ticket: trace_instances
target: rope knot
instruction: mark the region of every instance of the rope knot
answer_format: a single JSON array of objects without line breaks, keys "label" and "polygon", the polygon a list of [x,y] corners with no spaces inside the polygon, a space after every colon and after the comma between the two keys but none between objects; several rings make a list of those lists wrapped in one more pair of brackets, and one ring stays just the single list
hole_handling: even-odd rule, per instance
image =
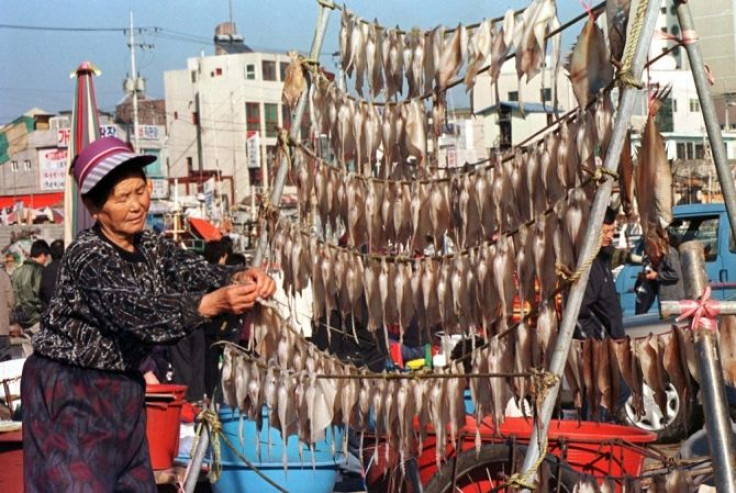
[{"label": "rope knot", "polygon": [[528,479],[528,474],[515,473],[509,477],[509,479],[504,483],[508,486],[520,489],[536,490],[536,485]]},{"label": "rope knot", "polygon": [[678,322],[688,318],[692,317],[690,329],[695,330],[701,327],[711,331],[715,331],[716,327],[715,317],[720,314],[720,307],[718,302],[710,299],[711,293],[711,289],[708,285],[701,296],[696,300],[680,300],[679,303],[681,310],[681,315],[676,318]]},{"label": "rope knot", "polygon": [[[210,439],[212,450],[212,457],[210,470],[208,476],[210,482],[214,483],[219,479],[221,472],[221,459],[220,438],[222,431],[222,424],[217,413],[209,409],[204,409],[197,417],[198,426],[197,431],[197,438],[201,435],[206,425],[210,428]],[[196,449],[196,440],[192,445]]]},{"label": "rope knot", "polygon": [[619,176],[616,172],[608,169],[604,167],[596,167],[592,175],[591,179],[600,185],[604,183],[607,179],[609,177],[613,178],[614,180],[618,180]]},{"label": "rope knot", "polygon": [[537,391],[536,401],[539,406],[545,399],[550,390],[560,381],[560,377],[557,374],[550,372],[543,368],[540,369],[531,367],[530,372],[534,380]]}]

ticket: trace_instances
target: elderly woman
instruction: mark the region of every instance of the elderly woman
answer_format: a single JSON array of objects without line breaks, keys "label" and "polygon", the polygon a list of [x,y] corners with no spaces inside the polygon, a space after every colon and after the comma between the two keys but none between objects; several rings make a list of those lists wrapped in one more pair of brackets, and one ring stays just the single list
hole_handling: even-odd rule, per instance
[{"label": "elderly woman", "polygon": [[171,241],[144,229],[150,198],[143,167],[156,159],[152,156],[133,154],[125,143],[115,138],[100,138],[78,154],[72,169],[85,205],[96,221],[94,227],[80,233],[61,261],[57,290],[43,318],[40,332],[33,338],[34,353],[25,363],[22,380],[25,492],[116,491],[156,492],[146,441],[144,404],[145,386],[138,367],[154,345],[171,343],[200,328],[207,319],[224,313],[241,313],[252,307],[258,298],[270,297],[275,288],[274,282],[257,268],[238,272],[223,266],[211,265],[198,255],[177,248]]}]

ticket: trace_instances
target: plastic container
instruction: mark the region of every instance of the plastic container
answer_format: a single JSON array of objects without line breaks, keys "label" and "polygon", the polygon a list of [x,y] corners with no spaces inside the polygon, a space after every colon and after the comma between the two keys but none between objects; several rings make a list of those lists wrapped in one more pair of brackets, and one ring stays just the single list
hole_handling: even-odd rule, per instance
[{"label": "plastic container", "polygon": [[[291,493],[330,493],[333,489],[339,465],[344,459],[342,452],[342,444],[343,432],[341,428],[327,428],[324,440],[317,442],[314,446],[314,455],[308,446],[300,444],[296,436],[289,437],[286,447],[288,469],[284,472],[283,459],[284,444],[279,430],[268,426],[268,413],[265,407],[262,415],[263,423],[259,433],[255,422],[244,418],[242,422],[242,444],[240,436],[241,420],[239,414],[225,406],[221,406],[219,413],[223,433],[240,454],[253,463],[258,470]],[[277,491],[237,457],[237,455],[222,441],[220,445],[222,470],[219,482],[212,485],[214,493],[223,493],[235,491],[247,491],[264,492]],[[257,450],[256,441],[259,443],[260,455]],[[314,457],[314,469],[311,463]]]},{"label": "plastic container", "polygon": [[[628,446],[623,442],[641,446],[656,441],[656,434],[632,427],[619,425],[584,421],[580,423],[567,420],[551,420],[548,433],[548,451],[568,462],[573,469],[598,477],[610,476],[617,477],[626,475],[639,476],[642,467],[644,456],[638,449]],[[514,436],[523,441],[528,441],[532,431],[532,420],[521,418],[506,418],[500,428],[501,436]]]},{"label": "plastic container", "polygon": [[0,433],[0,462],[3,466],[0,469],[0,491],[5,492],[12,492],[23,493],[24,489],[23,476],[23,450],[22,431],[13,431],[9,432]]},{"label": "plastic container", "polygon": [[157,384],[159,385],[147,385],[145,401],[146,411],[146,432],[152,467],[155,470],[172,468],[174,457],[178,454],[181,413],[187,386],[181,385]]},{"label": "plastic container", "polygon": [[[311,464],[294,468],[290,463],[288,471],[284,471],[282,464],[268,463],[255,465],[260,472],[290,493],[329,493],[333,491],[337,473],[337,465],[331,461],[327,463],[320,462],[316,464],[314,470]],[[266,493],[279,491],[267,482],[245,464],[239,461],[237,463],[229,462],[223,462],[219,480],[210,486],[214,493],[249,492]]]}]

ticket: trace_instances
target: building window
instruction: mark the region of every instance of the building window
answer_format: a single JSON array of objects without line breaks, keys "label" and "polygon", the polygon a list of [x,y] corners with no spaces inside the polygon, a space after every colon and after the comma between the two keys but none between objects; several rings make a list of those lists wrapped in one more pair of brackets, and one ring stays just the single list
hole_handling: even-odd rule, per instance
[{"label": "building window", "polygon": [[250,80],[255,80],[256,78],[255,69],[255,65],[253,64],[247,64],[245,67],[245,79]]},{"label": "building window", "polygon": [[678,159],[687,159],[687,148],[685,143],[677,143],[676,146],[676,155]]},{"label": "building window", "polygon": [[216,68],[214,72],[215,74],[215,76],[220,76],[224,73],[223,72],[222,68],[218,68],[220,67]]},{"label": "building window", "polygon": [[276,81],[276,62],[272,61],[268,61],[264,60],[262,63],[263,80],[268,81]]},{"label": "building window", "polygon": [[540,89],[540,97],[541,101],[551,101],[551,88],[543,88],[545,89]]},{"label": "building window", "polygon": [[193,70],[190,73],[192,83],[196,83],[197,81],[197,72]]},{"label": "building window", "polygon": [[30,160],[24,160],[24,171],[31,171],[32,168]]},{"label": "building window", "polygon": [[11,162],[11,171],[14,172],[20,171],[19,170],[18,162],[14,160],[12,161]]},{"label": "building window", "polygon": [[705,155],[705,150],[704,145],[700,144],[695,144],[695,159],[704,159]]},{"label": "building window", "polygon": [[291,113],[290,108],[286,105],[281,105],[282,115],[282,127],[286,129],[290,129],[291,125]]},{"label": "building window", "polygon": [[279,65],[280,73],[280,79],[281,81],[285,81],[286,76],[286,72],[290,64],[285,62],[281,62]]},{"label": "building window", "polygon": [[672,112],[675,113],[677,112],[677,101],[676,99],[672,99]]},{"label": "building window", "polygon": [[690,112],[700,112],[700,104],[698,99],[690,99],[689,102],[689,108]]},{"label": "building window", "polygon": [[510,91],[508,94],[508,101],[509,101],[513,102],[518,101],[518,91]]},{"label": "building window", "polygon": [[260,108],[259,103],[246,103],[246,114],[247,132],[260,132]]},{"label": "building window", "polygon": [[672,105],[669,98],[664,101],[662,107],[657,116],[658,123],[660,132],[674,132],[674,125],[672,109]]},{"label": "building window", "polygon": [[273,103],[264,103],[265,124],[266,126],[265,133],[266,137],[277,137],[278,133],[278,105]]}]

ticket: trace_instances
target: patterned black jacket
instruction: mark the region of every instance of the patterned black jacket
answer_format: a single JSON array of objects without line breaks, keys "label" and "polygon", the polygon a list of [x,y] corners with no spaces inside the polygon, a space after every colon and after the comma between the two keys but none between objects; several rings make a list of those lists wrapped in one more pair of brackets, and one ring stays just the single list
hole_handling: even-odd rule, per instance
[{"label": "patterned black jacket", "polygon": [[173,343],[206,321],[197,311],[203,294],[225,285],[234,272],[233,268],[212,265],[194,252],[182,250],[167,238],[148,231],[141,233],[135,240],[136,253],[130,253],[111,243],[96,226],[81,233],[68,249],[61,261],[56,292],[42,319],[41,331],[33,337],[33,348],[39,354],[74,366],[116,371],[134,371],[155,344]]}]

